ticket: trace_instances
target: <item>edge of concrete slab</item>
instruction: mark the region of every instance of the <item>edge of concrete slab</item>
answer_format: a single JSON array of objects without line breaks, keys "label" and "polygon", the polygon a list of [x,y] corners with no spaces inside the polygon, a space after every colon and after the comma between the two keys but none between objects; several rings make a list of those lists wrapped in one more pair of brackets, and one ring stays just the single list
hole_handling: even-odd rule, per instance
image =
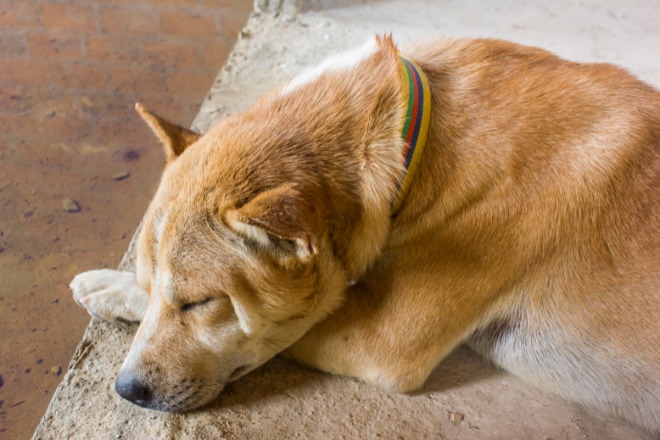
[{"label": "edge of concrete slab", "polygon": [[[229,384],[215,403],[203,409],[184,414],[171,414],[148,411],[123,401],[113,390],[114,378],[128,350],[136,327],[121,328],[92,320],[72,359],[69,367],[34,435],[34,439],[83,438],[136,438],[217,439],[330,438],[415,438],[490,439],[494,438],[623,439],[651,440],[651,436],[615,420],[611,420],[541,392],[485,364],[467,349],[460,349],[438,366],[422,390],[412,395],[390,394],[348,378],[336,377],[311,370],[281,359],[275,359],[235,383]],[[294,22],[285,23],[269,15],[252,15],[227,63],[219,75],[193,124],[194,129],[205,131],[218,116],[243,110],[260,94],[305,65],[311,64],[340,48],[351,46],[368,32],[316,14],[303,14]],[[133,271],[134,239],[118,268]]]}]

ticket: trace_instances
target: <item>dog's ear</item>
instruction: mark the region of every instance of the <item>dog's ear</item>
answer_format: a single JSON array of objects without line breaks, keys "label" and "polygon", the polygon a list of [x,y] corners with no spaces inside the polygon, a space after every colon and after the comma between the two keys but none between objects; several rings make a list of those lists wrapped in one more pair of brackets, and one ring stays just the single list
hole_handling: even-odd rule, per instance
[{"label": "dog's ear", "polygon": [[149,111],[141,103],[136,103],[135,108],[142,118],[149,126],[159,139],[165,148],[166,158],[167,163],[171,162],[179,156],[189,146],[198,140],[201,136],[200,134],[172,123],[160,117]]},{"label": "dog's ear", "polygon": [[309,262],[318,251],[317,239],[314,233],[315,217],[315,208],[293,184],[286,184],[259,194],[240,208],[228,209],[224,214],[224,220],[233,230],[246,238],[257,242],[268,248],[278,248],[277,240],[283,240],[288,242],[292,245],[298,259],[303,262]]}]

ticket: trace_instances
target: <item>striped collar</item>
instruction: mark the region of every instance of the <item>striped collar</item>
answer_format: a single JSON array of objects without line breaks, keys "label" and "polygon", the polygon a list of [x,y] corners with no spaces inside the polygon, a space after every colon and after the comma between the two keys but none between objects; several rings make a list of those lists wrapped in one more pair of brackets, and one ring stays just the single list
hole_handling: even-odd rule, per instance
[{"label": "striped collar", "polygon": [[403,90],[406,102],[406,110],[402,130],[402,138],[405,143],[402,153],[405,173],[398,185],[398,192],[392,203],[392,217],[396,216],[408,192],[417,170],[426,141],[430,119],[431,105],[431,98],[428,80],[421,68],[412,60],[400,54],[400,68]]}]

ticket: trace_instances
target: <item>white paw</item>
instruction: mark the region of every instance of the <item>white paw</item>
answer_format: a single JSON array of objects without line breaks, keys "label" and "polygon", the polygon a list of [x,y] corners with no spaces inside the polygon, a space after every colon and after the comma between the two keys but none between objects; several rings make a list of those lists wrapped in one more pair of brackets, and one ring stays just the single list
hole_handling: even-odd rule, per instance
[{"label": "white paw", "polygon": [[141,321],[145,315],[148,303],[148,295],[146,291],[139,287],[134,273],[105,269],[101,270],[93,270],[76,275],[70,284],[75,301],[84,308],[94,317],[101,320],[124,323]]}]

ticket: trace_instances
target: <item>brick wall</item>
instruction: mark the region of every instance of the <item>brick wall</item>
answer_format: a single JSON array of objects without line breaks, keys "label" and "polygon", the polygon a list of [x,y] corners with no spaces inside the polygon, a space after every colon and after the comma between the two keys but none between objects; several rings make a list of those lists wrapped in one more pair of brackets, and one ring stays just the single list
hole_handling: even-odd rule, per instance
[{"label": "brick wall", "polygon": [[190,122],[199,104],[199,99],[210,87],[213,78],[221,66],[251,7],[251,0],[110,0],[104,1],[82,0],[56,1],[22,0],[0,0],[0,55],[5,64],[0,71],[0,86],[56,87],[62,92],[76,91],[88,94],[117,93],[129,100],[133,98],[151,100],[154,107],[166,108]]}]

